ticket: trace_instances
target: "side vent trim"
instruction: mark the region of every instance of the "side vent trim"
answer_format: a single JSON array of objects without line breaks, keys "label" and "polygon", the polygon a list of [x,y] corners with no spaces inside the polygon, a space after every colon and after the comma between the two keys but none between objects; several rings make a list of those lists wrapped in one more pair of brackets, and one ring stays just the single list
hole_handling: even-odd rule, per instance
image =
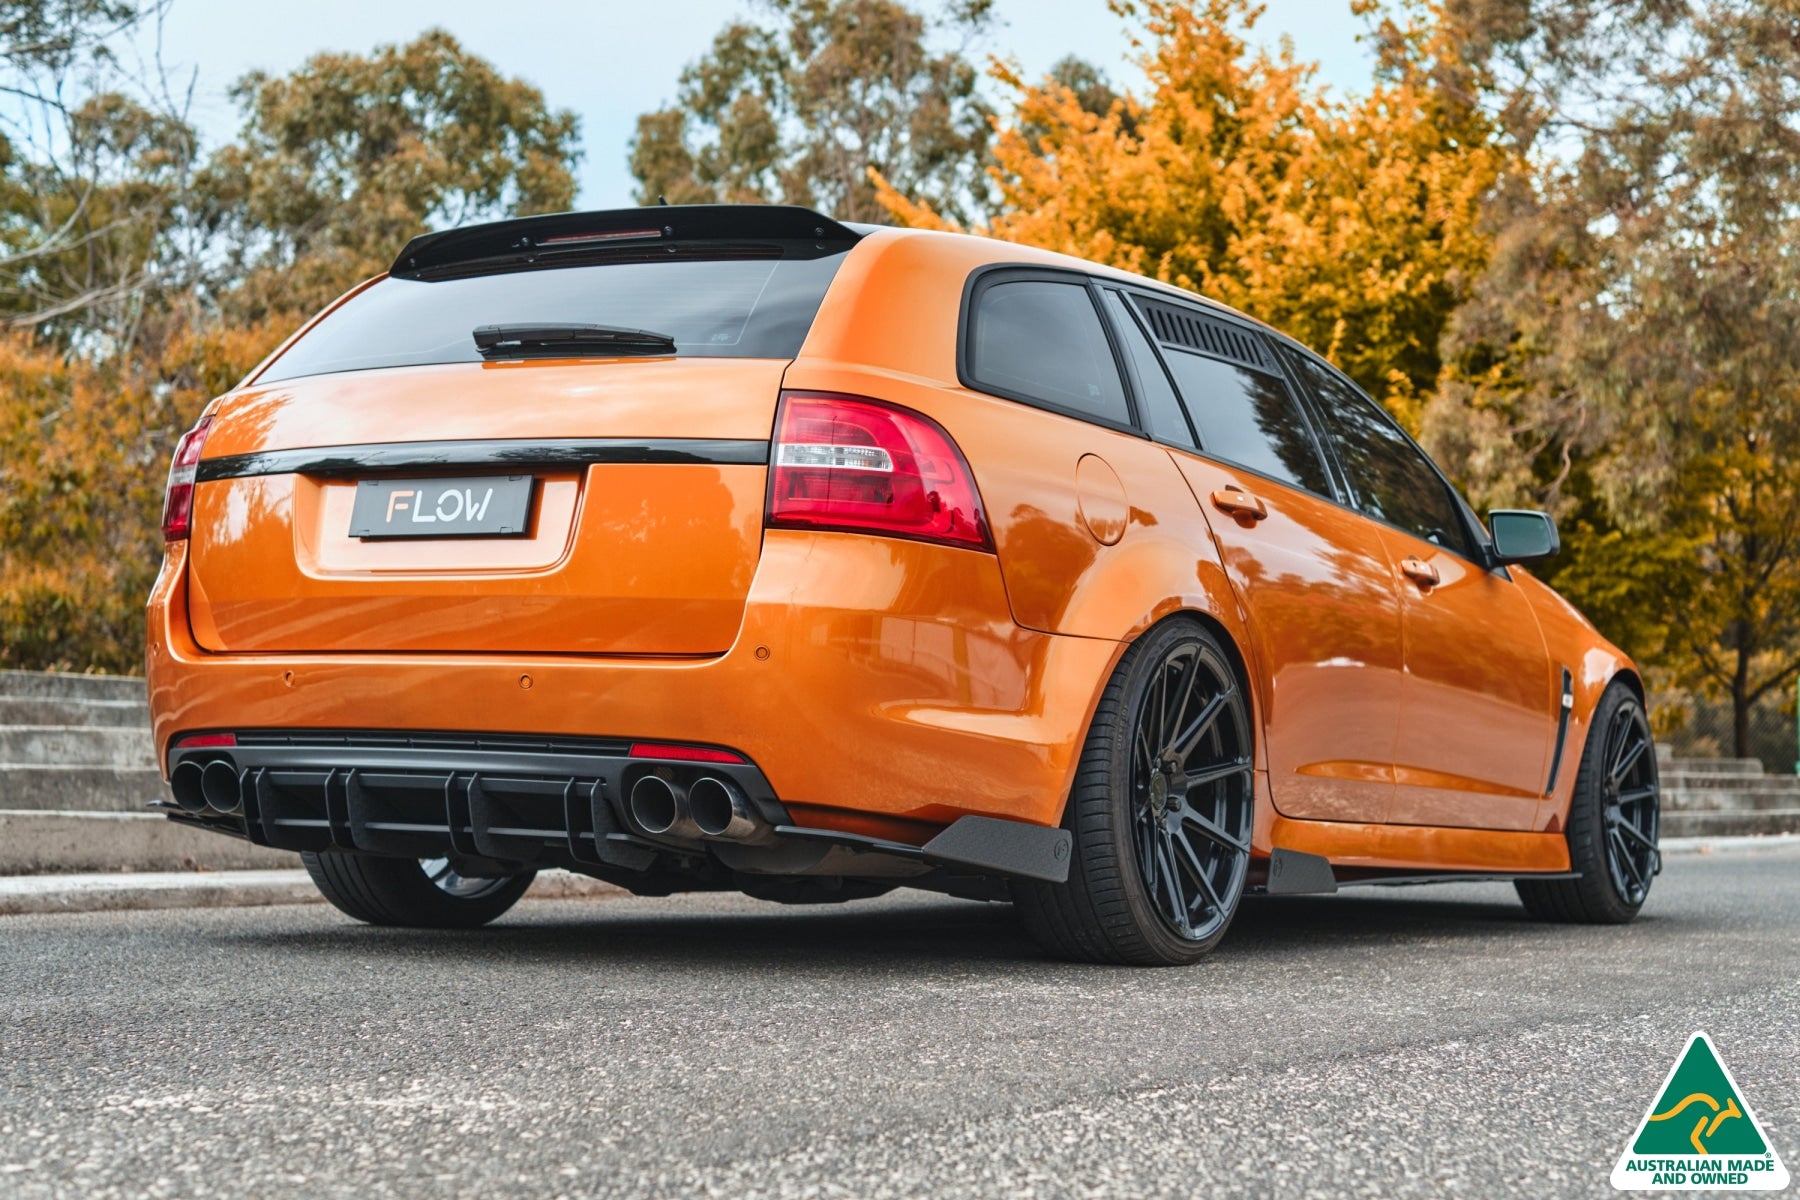
[{"label": "side vent trim", "polygon": [[1544,791],[1546,797],[1553,795],[1564,755],[1574,701],[1571,671],[1566,666],[1561,669],[1561,693],[1556,740],[1548,778]]},{"label": "side vent trim", "polygon": [[1254,333],[1192,310],[1138,296],[1133,296],[1157,338],[1164,343],[1265,372],[1278,373],[1278,367],[1263,340]]}]

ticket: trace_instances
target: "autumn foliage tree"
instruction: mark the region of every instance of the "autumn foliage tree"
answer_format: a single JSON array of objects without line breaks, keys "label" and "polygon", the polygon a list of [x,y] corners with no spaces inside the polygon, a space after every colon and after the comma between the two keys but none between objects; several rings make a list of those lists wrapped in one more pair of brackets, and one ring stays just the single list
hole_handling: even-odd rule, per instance
[{"label": "autumn foliage tree", "polygon": [[1535,146],[1540,169],[1496,198],[1497,252],[1450,333],[1445,384],[1426,417],[1428,436],[1482,499],[1553,507],[1570,533],[1554,579],[1608,631],[1670,681],[1729,699],[1736,754],[1747,756],[1752,708],[1789,688],[1800,671],[1800,383],[1800,10],[1742,0],[1676,6],[1640,0],[1542,0],[1526,11],[1510,0],[1470,5],[1476,41],[1490,42],[1502,107],[1519,142]]},{"label": "autumn foliage tree", "polygon": [[[1379,71],[1370,93],[1341,102],[1315,83],[1316,69],[1288,51],[1253,49],[1249,40],[1261,11],[1246,0],[1114,0],[1114,9],[1134,23],[1146,88],[1096,112],[1091,91],[1054,77],[1032,84],[1007,65],[995,69],[1015,103],[992,148],[1001,206],[983,232],[1108,263],[1210,295],[1278,326],[1317,347],[1409,422],[1436,382],[1440,336],[1469,279],[1484,266],[1489,242],[1481,227],[1482,203],[1509,162],[1478,102],[1479,79],[1431,9],[1376,23]],[[947,227],[946,215],[889,179],[879,195],[891,214],[907,224]]]},{"label": "autumn foliage tree", "polygon": [[[14,329],[0,336],[0,665],[131,672],[142,668],[142,605],[161,556],[160,507],[169,451],[211,398],[233,386],[306,315],[387,263],[403,241],[426,227],[571,206],[576,119],[437,31],[406,45],[379,47],[371,55],[319,55],[283,79],[252,74],[233,90],[246,116],[241,137],[202,161],[185,123],[113,90],[74,99],[64,124],[79,137],[72,159],[18,153],[4,164],[0,297]],[[85,0],[34,0],[52,28],[78,7],[103,24],[130,16],[128,6]]]}]

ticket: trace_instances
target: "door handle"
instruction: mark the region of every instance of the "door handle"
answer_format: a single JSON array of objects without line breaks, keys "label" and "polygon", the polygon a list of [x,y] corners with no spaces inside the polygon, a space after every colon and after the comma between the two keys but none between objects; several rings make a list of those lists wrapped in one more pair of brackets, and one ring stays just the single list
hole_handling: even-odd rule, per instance
[{"label": "door handle", "polygon": [[1267,508],[1259,498],[1245,491],[1235,488],[1227,488],[1212,491],[1210,498],[1215,507],[1241,521],[1260,521],[1268,516]]},{"label": "door handle", "polygon": [[1437,584],[1440,579],[1438,571],[1430,563],[1416,557],[1409,557],[1402,560],[1400,567],[1402,572],[1423,588],[1428,588]]}]

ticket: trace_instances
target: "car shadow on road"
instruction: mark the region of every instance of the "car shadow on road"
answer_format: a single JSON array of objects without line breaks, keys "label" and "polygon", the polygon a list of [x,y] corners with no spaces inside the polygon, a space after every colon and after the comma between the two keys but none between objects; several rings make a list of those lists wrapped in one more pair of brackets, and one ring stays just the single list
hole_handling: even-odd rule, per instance
[{"label": "car shadow on road", "polygon": [[[385,952],[426,953],[475,964],[501,960],[710,968],[743,963],[800,970],[812,964],[887,971],[902,961],[948,968],[987,965],[1052,964],[1025,934],[1010,906],[920,896],[820,908],[754,907],[733,901],[722,910],[705,900],[578,903],[529,902],[492,927],[473,931],[400,930],[360,926],[330,914],[324,927],[220,931],[223,942],[295,953]],[[1405,947],[1459,940],[1505,939],[1547,928],[1529,920],[1509,894],[1497,894],[1493,902],[1374,897],[1247,898],[1215,958],[1307,952],[1348,945]]]}]

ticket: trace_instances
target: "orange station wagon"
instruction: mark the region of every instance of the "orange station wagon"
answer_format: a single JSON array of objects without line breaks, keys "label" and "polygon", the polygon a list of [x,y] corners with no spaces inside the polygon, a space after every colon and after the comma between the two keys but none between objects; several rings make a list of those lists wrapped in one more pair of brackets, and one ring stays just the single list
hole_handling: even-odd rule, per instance
[{"label": "orange station wagon", "polygon": [[1011,902],[1052,954],[1116,963],[1188,963],[1221,941],[1243,895],[1456,879],[1510,879],[1541,918],[1620,923],[1637,913],[1658,870],[1658,782],[1638,672],[1571,606],[1519,567],[1559,548],[1546,515],[1506,510],[1481,521],[1382,408],[1315,353],[1227,308],[1162,284],[1067,257],[974,237],[845,224],[793,206],[677,206],[516,219],[415,238],[390,268],[319,315],[206,414],[176,448],[164,516],[167,556],[149,605],[148,682],[171,819],[299,853],[326,898],[364,922],[471,927],[504,913],[542,867],[562,867],[648,895],[721,888],[788,903],[855,899],[906,886]]}]

